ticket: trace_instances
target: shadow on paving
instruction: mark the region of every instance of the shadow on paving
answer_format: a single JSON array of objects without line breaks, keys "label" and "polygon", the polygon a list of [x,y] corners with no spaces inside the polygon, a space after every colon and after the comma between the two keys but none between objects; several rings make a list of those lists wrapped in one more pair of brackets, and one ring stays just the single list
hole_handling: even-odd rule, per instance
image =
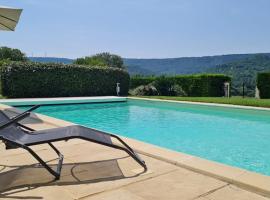
[{"label": "shadow on paving", "polygon": [[[115,180],[135,177],[140,175],[141,173],[136,174],[132,176],[124,176],[118,164],[117,160],[126,158],[128,157],[123,157],[116,159],[99,161],[93,162],[75,163],[71,163],[63,164],[61,176],[60,180],[54,180],[54,177],[50,174],[42,167],[40,165],[20,166],[6,166],[0,164],[0,198],[13,198],[10,195],[44,186],[57,185],[59,186],[64,185],[69,185],[84,184],[102,182]],[[5,172],[1,173],[6,167],[15,168]],[[55,168],[56,168],[56,165],[49,165]],[[40,197],[33,197],[38,199]],[[23,200],[26,197],[22,197]]]}]

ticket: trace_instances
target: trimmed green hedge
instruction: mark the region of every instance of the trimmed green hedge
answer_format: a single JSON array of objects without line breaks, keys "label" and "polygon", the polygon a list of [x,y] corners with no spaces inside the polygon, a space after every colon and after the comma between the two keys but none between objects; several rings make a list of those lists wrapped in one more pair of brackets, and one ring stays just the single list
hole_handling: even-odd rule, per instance
[{"label": "trimmed green hedge", "polygon": [[270,72],[265,72],[263,73],[258,73],[257,76],[257,87],[259,90],[260,94],[260,98],[265,99],[266,99],[270,98]]},{"label": "trimmed green hedge", "polygon": [[121,85],[121,95],[127,95],[128,93],[130,77],[126,71],[117,68],[97,67],[91,67],[75,65],[67,65],[55,63],[32,63],[12,62],[2,67],[1,73],[2,93],[4,96],[16,98],[37,97],[59,97],[82,96],[97,96],[116,95],[116,84],[118,81]]},{"label": "trimmed green hedge", "polygon": [[172,89],[174,85],[179,85],[188,96],[199,97],[217,97],[224,96],[224,82],[230,82],[231,78],[228,76],[220,74],[202,74],[198,75],[183,75],[171,76],[149,77],[131,77],[131,81],[130,86],[131,89],[137,86],[142,85],[146,85],[152,82],[157,89],[160,95],[165,96],[174,96]]}]

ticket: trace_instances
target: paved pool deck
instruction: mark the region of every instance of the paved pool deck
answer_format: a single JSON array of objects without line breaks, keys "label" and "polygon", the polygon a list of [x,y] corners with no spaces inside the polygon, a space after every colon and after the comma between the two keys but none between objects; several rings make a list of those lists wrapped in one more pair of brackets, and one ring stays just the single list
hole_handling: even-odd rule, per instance
[{"label": "paved pool deck", "polygon": [[[148,172],[141,174],[142,170],[133,160],[124,153],[101,146],[78,140],[66,142],[57,142],[57,146],[65,156],[61,179],[58,181],[53,181],[53,177],[45,170],[37,165],[35,160],[27,153],[22,150],[15,150],[5,151],[3,143],[0,146],[0,153],[1,157],[0,170],[0,190],[5,192],[0,192],[0,199],[59,199],[68,200],[72,199],[119,200],[128,200],[161,199],[206,200],[231,200],[235,199],[240,200],[266,200],[267,198],[251,192],[246,191],[228,183],[197,173],[176,166],[147,156],[141,156],[145,160],[149,168]],[[40,145],[34,149],[47,161],[52,165],[56,164],[54,153],[45,145]]]},{"label": "paved pool deck", "polygon": [[[268,198],[259,194],[246,190],[235,185],[228,181],[221,180],[216,178],[181,167],[175,163],[160,159],[158,155],[167,154],[156,148],[156,156],[148,155],[144,152],[141,156],[145,160],[149,170],[144,173],[142,168],[126,154],[123,152],[98,145],[81,140],[71,140],[67,142],[57,142],[56,145],[65,157],[62,172],[61,179],[57,181],[44,169],[38,165],[36,161],[26,151],[19,149],[5,151],[3,143],[0,143],[0,199],[62,199],[66,200],[73,199],[114,200],[135,200],[158,199],[167,200],[173,199],[182,200],[265,200]],[[71,123],[60,120],[40,115],[33,115],[28,119],[22,122],[36,129],[43,129],[69,125]],[[56,156],[47,145],[40,145],[32,148],[52,166],[56,164]],[[6,113],[13,117],[15,113],[6,106],[2,106]],[[136,141],[127,140],[133,145],[140,149],[140,147]],[[149,152],[154,151],[152,147],[145,143]],[[168,159],[176,154],[167,152]],[[139,145],[144,145],[140,141]]]}]

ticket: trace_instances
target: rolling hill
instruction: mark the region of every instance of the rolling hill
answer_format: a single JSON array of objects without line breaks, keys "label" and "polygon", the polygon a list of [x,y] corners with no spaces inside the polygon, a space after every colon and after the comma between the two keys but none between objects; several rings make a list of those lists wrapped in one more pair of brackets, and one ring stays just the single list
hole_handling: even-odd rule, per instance
[{"label": "rolling hill", "polygon": [[252,57],[239,61],[235,61],[230,63],[219,65],[215,67],[211,68],[210,68],[205,72],[214,73],[225,74],[231,76],[232,78],[232,91],[233,95],[238,95],[242,94],[243,83],[245,85],[246,95],[250,96],[254,96],[255,94],[256,81],[257,73],[260,72],[270,71],[270,55],[265,54],[261,54],[259,55],[253,55]]},{"label": "rolling hill", "polygon": [[[177,58],[155,59],[124,59],[125,64],[127,67],[131,75],[138,74],[145,75],[149,75],[154,74],[152,75],[171,74],[188,74],[201,73],[205,72],[210,68],[220,65],[232,62],[239,61],[250,58],[256,55],[261,55],[259,54],[233,54],[231,55],[208,56],[200,57],[189,57]],[[270,55],[270,54],[262,54],[265,55]]]}]

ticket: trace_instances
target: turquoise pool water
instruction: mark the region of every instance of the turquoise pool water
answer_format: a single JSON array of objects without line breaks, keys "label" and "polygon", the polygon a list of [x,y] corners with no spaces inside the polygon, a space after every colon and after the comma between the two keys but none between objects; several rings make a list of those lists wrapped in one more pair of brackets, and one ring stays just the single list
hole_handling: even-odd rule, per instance
[{"label": "turquoise pool water", "polygon": [[70,121],[79,124],[136,139],[170,149],[190,154],[204,158],[268,175],[270,175],[270,111],[264,111],[228,108],[172,103],[137,100],[128,100],[128,102],[118,103],[88,104],[68,105],[46,106],[39,108],[36,112],[50,116]]}]

